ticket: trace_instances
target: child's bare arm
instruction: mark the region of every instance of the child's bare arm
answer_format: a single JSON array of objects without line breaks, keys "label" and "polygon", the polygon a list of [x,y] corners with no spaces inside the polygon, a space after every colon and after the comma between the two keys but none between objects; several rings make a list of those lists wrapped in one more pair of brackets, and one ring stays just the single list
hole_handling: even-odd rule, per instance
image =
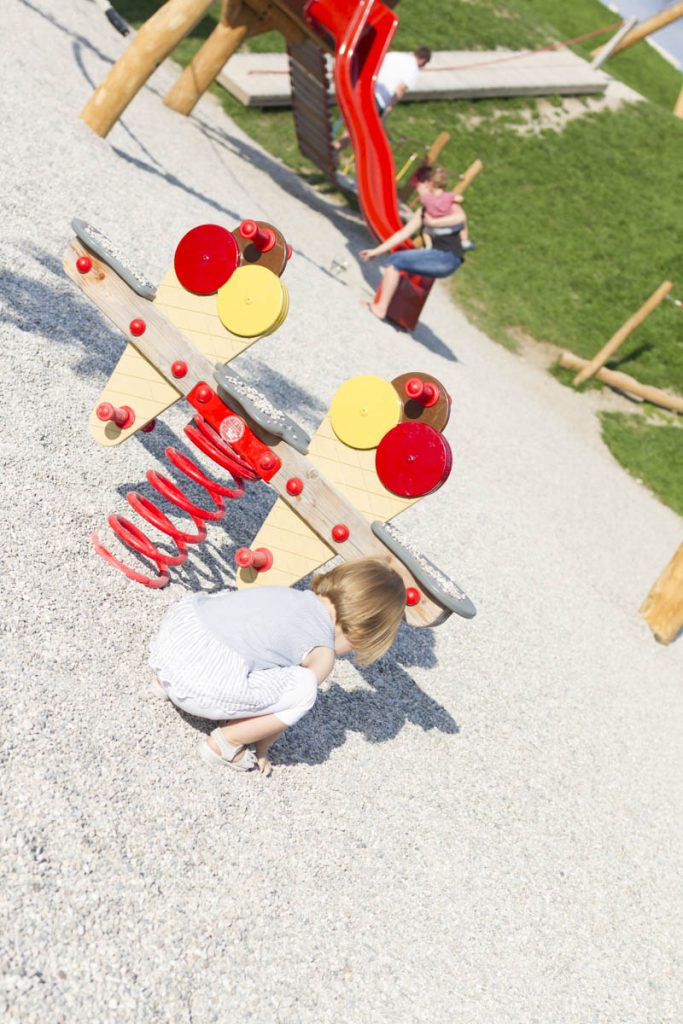
[{"label": "child's bare arm", "polygon": [[321,646],[315,648],[306,655],[302,662],[302,667],[308,668],[312,670],[316,676],[319,685],[325,680],[332,670],[335,660],[335,656],[334,651],[330,648]]}]

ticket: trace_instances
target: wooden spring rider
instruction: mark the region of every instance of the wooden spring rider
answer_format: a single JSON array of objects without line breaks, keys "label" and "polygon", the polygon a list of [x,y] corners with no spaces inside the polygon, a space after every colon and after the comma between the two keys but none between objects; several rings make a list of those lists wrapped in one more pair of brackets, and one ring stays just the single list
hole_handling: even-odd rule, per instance
[{"label": "wooden spring rider", "polygon": [[200,506],[162,473],[150,471],[146,478],[158,493],[189,516],[194,529],[180,529],[156,504],[139,492],[129,492],[128,503],[145,520],[174,542],[177,554],[158,548],[140,528],[119,514],[108,518],[117,537],[157,568],[154,576],[135,571],[113,556],[94,535],[96,551],[131,578],[154,588],[167,584],[172,567],[186,561],[188,545],[205,540],[208,522],[224,517],[226,501],[243,496],[247,482],[260,479],[276,490],[278,498],[251,545],[236,552],[237,587],[293,584],[336,556],[346,559],[369,555],[387,557],[406,583],[406,621],[415,626],[434,626],[454,612],[468,619],[476,613],[470,598],[388,523],[400,512],[442,485],[450,473],[453,456],[443,432],[452,405],[443,384],[427,373],[409,371],[389,381],[372,375],[355,376],[340,387],[313,438],[228,365],[232,359],[259,338],[277,330],[289,312],[289,295],[281,278],[292,252],[276,226],[248,219],[232,231],[212,223],[189,230],[177,246],[172,264],[157,289],[133,270],[103,234],[81,221],[72,222],[76,233],[63,258],[67,275],[124,334],[128,343],[90,418],[90,431],[101,445],[116,445],[154,424],[154,418],[182,397],[195,409],[195,421],[184,429],[189,439],[233,478],[227,485],[216,480],[178,449],[166,448],[166,455],[178,471],[205,489],[213,507]]}]

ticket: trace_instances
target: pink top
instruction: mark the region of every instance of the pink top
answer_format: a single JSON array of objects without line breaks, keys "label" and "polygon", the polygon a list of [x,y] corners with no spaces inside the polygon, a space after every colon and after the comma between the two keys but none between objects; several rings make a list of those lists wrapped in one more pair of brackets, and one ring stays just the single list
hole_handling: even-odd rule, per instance
[{"label": "pink top", "polygon": [[447,216],[451,211],[454,200],[454,192],[443,192],[439,194],[435,194],[430,192],[425,192],[421,199],[422,204],[427,214],[433,217],[440,217]]}]

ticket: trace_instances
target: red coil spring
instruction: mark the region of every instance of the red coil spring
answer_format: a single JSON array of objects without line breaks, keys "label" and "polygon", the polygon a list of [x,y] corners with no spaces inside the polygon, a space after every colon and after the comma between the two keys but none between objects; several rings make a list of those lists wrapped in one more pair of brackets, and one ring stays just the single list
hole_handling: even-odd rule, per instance
[{"label": "red coil spring", "polygon": [[165,453],[172,464],[189,478],[206,489],[214,503],[215,510],[206,510],[192,503],[175,483],[156,471],[148,470],[146,477],[150,484],[170,502],[189,514],[198,531],[193,534],[180,531],[153,502],[136,491],[127,493],[127,501],[140,516],[174,541],[178,554],[170,555],[163,552],[137,527],[122,515],[113,514],[108,517],[109,525],[122,542],[156,565],[159,576],[147,576],[128,567],[109,552],[103,545],[96,533],[92,533],[92,542],[98,554],[132,580],[153,588],[163,588],[169,581],[169,566],[181,565],[188,557],[187,545],[202,543],[206,537],[206,521],[222,520],[227,511],[224,499],[236,499],[243,496],[245,481],[257,479],[257,474],[227,445],[199,413],[184,429],[186,435],[198,448],[233,476],[235,486],[231,488],[218,483],[209,477],[189,458],[173,447],[166,448]]}]

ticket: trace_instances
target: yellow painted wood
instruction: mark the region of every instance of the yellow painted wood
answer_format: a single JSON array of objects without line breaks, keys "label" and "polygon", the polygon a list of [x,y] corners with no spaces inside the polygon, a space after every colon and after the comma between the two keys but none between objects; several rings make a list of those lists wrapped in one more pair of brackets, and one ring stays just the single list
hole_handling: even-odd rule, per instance
[{"label": "yellow painted wood", "polygon": [[[95,408],[103,402],[108,402],[117,407],[128,405],[135,411],[136,421],[129,429],[122,430],[113,423],[99,421],[93,408],[89,423],[90,433],[99,444],[110,446],[118,444],[132,436],[147,423],[161,414],[181,397],[181,392],[165,380],[159,370],[135,348],[134,340],[126,348],[118,364],[98,399]],[[197,347],[213,364],[229,362],[257,339],[239,337],[226,330],[217,315],[215,295],[201,296],[183,289],[171,265],[163,279],[152,304],[166,315]],[[176,357],[169,351],[168,367]],[[131,312],[130,319],[135,315],[146,315]]]},{"label": "yellow painted wood", "polygon": [[281,320],[287,302],[285,288],[279,278],[265,267],[255,265],[239,267],[218,291],[216,297],[216,304],[219,317],[225,327],[234,334],[250,338],[265,335],[275,329]]},{"label": "yellow painted wood", "polygon": [[387,432],[399,423],[402,409],[400,399],[390,382],[374,375],[361,375],[346,381],[337,391],[332,402],[329,415],[331,424],[335,434],[343,444],[358,449],[375,449]]}]

